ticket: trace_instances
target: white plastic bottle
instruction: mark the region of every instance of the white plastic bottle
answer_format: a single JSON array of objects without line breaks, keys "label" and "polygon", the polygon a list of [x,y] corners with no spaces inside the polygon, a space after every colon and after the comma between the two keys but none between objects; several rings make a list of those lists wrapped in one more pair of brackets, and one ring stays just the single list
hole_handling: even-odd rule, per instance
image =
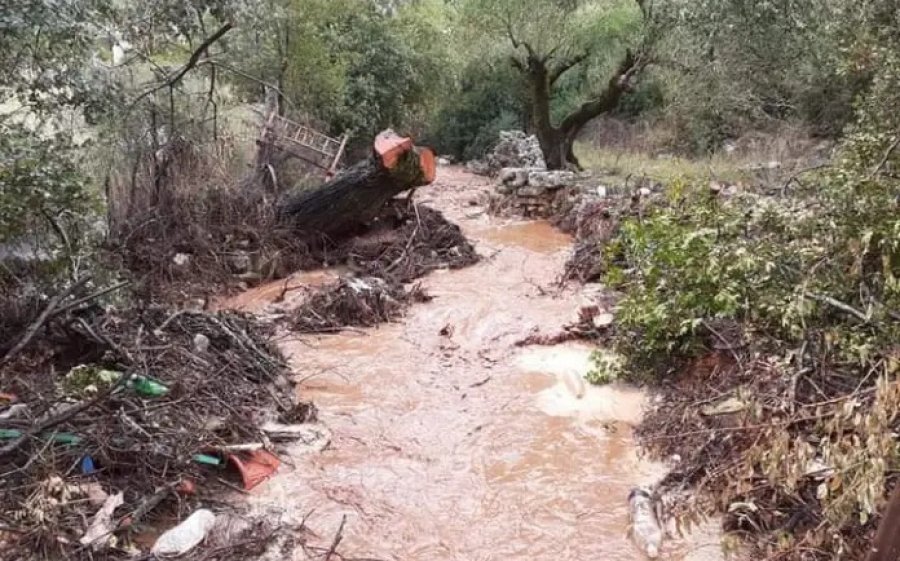
[{"label": "white plastic bottle", "polygon": [[658,558],[663,538],[663,533],[656,516],[650,492],[643,488],[635,488],[630,492],[628,497],[630,516],[631,535],[636,544],[649,558],[654,559]]}]

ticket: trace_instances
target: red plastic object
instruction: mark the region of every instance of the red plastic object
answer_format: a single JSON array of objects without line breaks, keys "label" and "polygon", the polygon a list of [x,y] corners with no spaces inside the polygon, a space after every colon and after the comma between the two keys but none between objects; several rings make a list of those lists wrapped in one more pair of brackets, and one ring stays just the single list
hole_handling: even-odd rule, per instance
[{"label": "red plastic object", "polygon": [[14,403],[18,401],[18,397],[14,394],[2,392],[0,392],[0,400],[5,401],[12,403]]},{"label": "red plastic object", "polygon": [[245,490],[251,490],[273,475],[280,465],[280,460],[274,455],[264,450],[258,450],[246,453],[229,454],[226,459],[235,466],[241,475]]}]

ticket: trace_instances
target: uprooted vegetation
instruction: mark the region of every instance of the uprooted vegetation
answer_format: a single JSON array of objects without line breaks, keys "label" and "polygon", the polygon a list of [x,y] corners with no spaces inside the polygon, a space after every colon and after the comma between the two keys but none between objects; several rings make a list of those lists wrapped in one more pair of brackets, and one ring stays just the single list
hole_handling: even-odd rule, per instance
[{"label": "uprooted vegetation", "polygon": [[363,235],[349,240],[328,252],[331,262],[345,263],[358,276],[343,278],[334,283],[314,290],[292,314],[291,327],[301,332],[329,332],[338,331],[345,327],[370,327],[399,318],[409,303],[426,301],[430,298],[419,285],[405,286],[437,269],[456,269],[469,266],[477,262],[479,257],[458,226],[449,222],[436,210],[407,201],[396,201],[388,206],[370,231]]},{"label": "uprooted vegetation", "polygon": [[576,278],[599,277],[621,293],[612,344],[615,354],[599,356],[594,381],[622,378],[662,384],[662,396],[639,431],[645,445],[663,457],[678,456],[677,466],[657,489],[672,515],[688,526],[699,514],[724,512],[726,529],[744,536],[767,559],[858,559],[865,553],[888,490],[894,486],[898,456],[896,438],[900,425],[900,398],[896,381],[900,366],[900,226],[896,182],[890,171],[896,164],[896,133],[871,133],[882,129],[876,106],[865,107],[858,130],[849,136],[834,167],[799,181],[793,179],[774,192],[736,191],[729,192],[681,183],[668,186],[667,201],[622,221],[616,234],[606,243],[593,244],[590,268],[578,267]]},{"label": "uprooted vegetation", "polygon": [[[0,557],[81,559],[126,558],[141,550],[139,536],[172,515],[179,518],[243,482],[232,470],[230,455],[239,454],[250,444],[269,447],[283,425],[314,420],[314,409],[296,401],[284,361],[269,339],[269,329],[251,318],[234,313],[208,313],[157,308],[117,310],[70,306],[82,299],[83,283],[47,305],[46,319],[22,337],[28,346],[12,346],[0,363],[0,377],[4,382],[0,468],[4,480],[0,518],[5,531]],[[275,524],[262,531],[255,522],[247,521],[242,534],[228,538],[238,549],[263,550],[268,544],[252,537],[274,536]],[[204,558],[219,558],[213,541],[196,553]],[[97,512],[109,504],[114,511],[104,523]]]}]

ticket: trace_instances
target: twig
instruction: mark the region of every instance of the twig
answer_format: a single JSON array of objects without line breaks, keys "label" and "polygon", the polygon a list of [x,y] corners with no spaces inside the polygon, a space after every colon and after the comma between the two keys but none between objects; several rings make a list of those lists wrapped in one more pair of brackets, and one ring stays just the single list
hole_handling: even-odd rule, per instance
[{"label": "twig", "polygon": [[402,262],[403,258],[408,255],[414,241],[421,225],[421,219],[419,211],[418,204],[413,204],[417,222],[412,232],[404,250],[398,258],[385,269],[385,273],[389,273],[398,265]]},{"label": "twig", "polygon": [[336,549],[340,543],[343,538],[343,532],[345,525],[347,517],[348,516],[344,515],[342,517],[341,523],[330,547],[324,558],[324,561],[330,561],[331,557],[335,554]]},{"label": "twig", "polygon": [[64,306],[59,307],[52,315],[55,316],[66,312],[86,303],[94,300],[113,292],[131,285],[131,281],[124,281],[117,284],[76,300]]},{"label": "twig", "polygon": [[42,312],[26,331],[21,340],[0,359],[0,366],[5,365],[22,351],[29,343],[48,319],[51,317],[61,302],[92,278],[88,275],[80,279],[74,283],[65,290],[54,297],[51,300]]},{"label": "twig", "polygon": [[161,83],[157,84],[140,94],[129,105],[129,109],[148,96],[166,87],[172,87],[180,81],[188,71],[195,67],[202,57],[210,47],[230,30],[233,26],[233,22],[226,22],[222,27],[204,41],[191,55],[187,62],[183,65],[181,69],[172,76]]},{"label": "twig", "polygon": [[900,145],[900,134],[898,134],[896,139],[889,147],[878,164],[869,174],[866,178],[867,181],[871,181],[881,172],[893,153]]},{"label": "twig", "polygon": [[117,382],[90,400],[66,409],[61,413],[36,424],[26,431],[20,436],[9,443],[0,449],[0,457],[3,457],[15,451],[24,444],[24,442],[36,435],[46,430],[69,420],[78,414],[99,404],[128,382],[131,378],[130,373],[120,376]]},{"label": "twig", "polygon": [[864,313],[846,304],[826,295],[811,293],[804,293],[805,297],[821,303],[827,304],[835,308],[855,317],[867,325],[872,320]]}]

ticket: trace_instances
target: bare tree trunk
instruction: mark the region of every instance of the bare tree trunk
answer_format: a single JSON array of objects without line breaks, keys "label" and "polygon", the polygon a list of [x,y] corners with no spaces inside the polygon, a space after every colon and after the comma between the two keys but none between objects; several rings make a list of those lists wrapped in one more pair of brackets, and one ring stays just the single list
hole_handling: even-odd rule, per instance
[{"label": "bare tree trunk", "polygon": [[867,556],[865,561],[900,561],[900,484],[894,490],[884,513],[873,544]]},{"label": "bare tree trunk", "polygon": [[415,147],[411,139],[399,137],[390,131],[385,131],[376,138],[371,155],[331,181],[318,188],[289,197],[279,206],[278,213],[281,220],[288,223],[303,236],[317,236],[336,237],[348,234],[372,219],[391,198],[404,191],[433,182],[436,170],[434,153],[428,148]]}]

